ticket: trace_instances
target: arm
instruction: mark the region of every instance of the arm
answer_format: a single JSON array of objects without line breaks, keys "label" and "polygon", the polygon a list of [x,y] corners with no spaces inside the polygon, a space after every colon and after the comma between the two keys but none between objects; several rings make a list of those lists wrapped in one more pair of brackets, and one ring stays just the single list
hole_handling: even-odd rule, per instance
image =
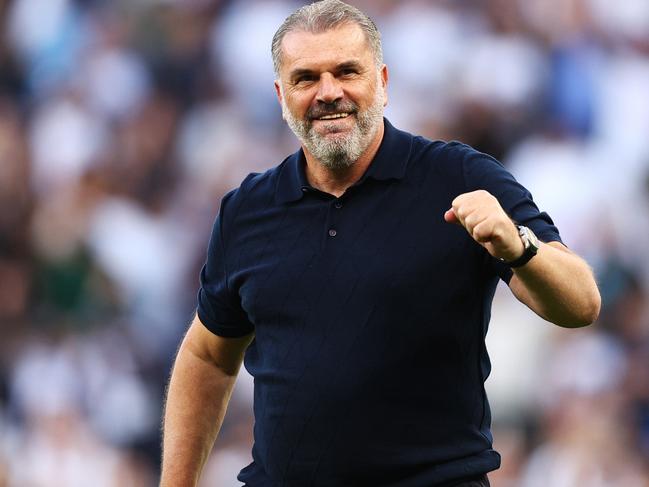
[{"label": "arm", "polygon": [[[514,275],[510,282],[510,288],[516,297],[543,318],[560,326],[569,327],[585,326],[596,320],[599,314],[601,299],[591,270],[586,262],[557,242],[542,244],[536,256],[523,266],[514,269]],[[460,195],[452,201],[452,207],[444,215],[445,221],[462,225],[476,242],[483,246],[493,257],[507,261],[513,261],[523,253],[523,244],[514,224],[494,196],[483,189]]]},{"label": "arm", "polygon": [[183,340],[176,358],[168,387],[163,426],[163,452],[162,471],[160,487],[184,487],[195,486],[221,426],[245,350],[252,340],[253,334],[240,338],[225,338],[212,334],[196,317]]},{"label": "arm", "polygon": [[523,266],[513,269],[514,273],[509,284],[511,290],[516,297],[543,318],[563,327],[576,327],[589,325],[597,319],[600,309],[601,301],[599,292],[591,270],[587,263],[558,242],[549,242],[541,245],[536,256]]}]

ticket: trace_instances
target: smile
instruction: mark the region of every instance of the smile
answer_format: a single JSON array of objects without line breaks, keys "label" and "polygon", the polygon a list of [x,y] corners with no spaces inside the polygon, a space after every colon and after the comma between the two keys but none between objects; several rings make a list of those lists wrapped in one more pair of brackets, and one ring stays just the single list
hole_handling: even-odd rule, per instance
[{"label": "smile", "polygon": [[342,112],[344,113],[340,113],[328,115],[323,116],[318,118],[318,120],[330,120],[335,119],[344,118],[348,117],[351,114],[347,112]]}]

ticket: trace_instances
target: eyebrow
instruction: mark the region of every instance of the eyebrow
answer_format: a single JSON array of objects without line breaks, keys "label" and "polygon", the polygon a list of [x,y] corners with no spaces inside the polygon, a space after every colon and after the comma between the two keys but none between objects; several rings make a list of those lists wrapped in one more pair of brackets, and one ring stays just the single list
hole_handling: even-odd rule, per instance
[{"label": "eyebrow", "polygon": [[[347,61],[336,65],[333,72],[338,72],[342,71],[346,69],[356,69],[360,71],[361,65],[358,61]],[[311,75],[315,74],[315,71],[310,69],[304,68],[298,68],[290,72],[289,79],[295,79],[305,75]]]},{"label": "eyebrow", "polygon": [[294,70],[290,73],[290,74],[289,78],[292,80],[301,77],[305,75],[310,75],[314,74],[314,71],[309,69],[299,68]]}]

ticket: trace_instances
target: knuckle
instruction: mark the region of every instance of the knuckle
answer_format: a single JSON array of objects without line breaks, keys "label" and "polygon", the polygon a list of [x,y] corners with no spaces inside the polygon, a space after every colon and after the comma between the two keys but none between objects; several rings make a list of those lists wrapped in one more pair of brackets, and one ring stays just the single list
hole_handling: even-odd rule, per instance
[{"label": "knuckle", "polygon": [[479,241],[485,241],[491,239],[493,236],[493,229],[489,222],[490,221],[484,221],[477,225],[476,225],[473,231],[474,238]]},{"label": "knuckle", "polygon": [[475,230],[474,228],[473,235],[472,233],[474,239],[479,242],[483,242],[488,240],[488,236],[484,231],[480,230]]}]

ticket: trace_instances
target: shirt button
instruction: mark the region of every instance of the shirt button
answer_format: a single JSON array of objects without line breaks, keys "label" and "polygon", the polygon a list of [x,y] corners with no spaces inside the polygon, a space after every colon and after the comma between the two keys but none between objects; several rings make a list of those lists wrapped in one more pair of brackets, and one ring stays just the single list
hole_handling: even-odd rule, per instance
[{"label": "shirt button", "polygon": [[338,201],[336,201],[334,205],[335,207],[335,208],[339,209],[342,208],[343,205],[342,202]]},{"label": "shirt button", "polygon": [[330,229],[328,232],[329,236],[334,237],[337,235],[337,231],[334,229]]},{"label": "shirt button", "polygon": [[308,190],[308,188],[304,187],[301,188],[302,192],[306,193]]}]

